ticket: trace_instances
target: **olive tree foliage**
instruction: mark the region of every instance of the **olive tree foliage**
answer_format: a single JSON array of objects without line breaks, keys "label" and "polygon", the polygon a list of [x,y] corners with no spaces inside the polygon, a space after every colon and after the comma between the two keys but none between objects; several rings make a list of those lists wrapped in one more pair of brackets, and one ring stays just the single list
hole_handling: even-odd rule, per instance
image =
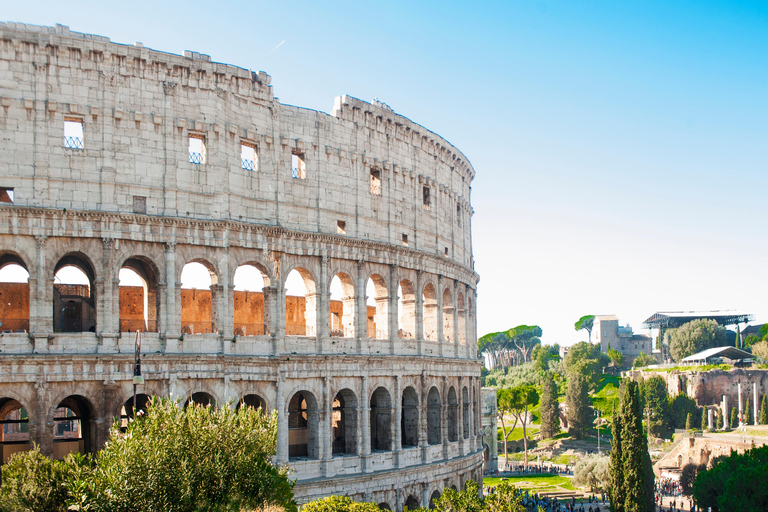
[{"label": "olive tree foliage", "polygon": [[633,368],[640,368],[648,366],[657,363],[657,361],[654,357],[650,355],[645,353],[641,353],[641,354],[637,356],[633,362]]},{"label": "olive tree foliage", "polygon": [[594,323],[595,315],[585,315],[580,318],[575,322],[574,327],[576,331],[585,330],[589,333],[588,334],[589,341],[591,344],[591,333]]},{"label": "olive tree foliage", "polygon": [[527,508],[523,504],[523,499],[514,486],[504,480],[496,487],[495,492],[484,498],[480,497],[479,487],[477,483],[471,480],[466,483],[465,490],[459,491],[449,488],[445,488],[442,495],[432,503],[434,512],[527,512]]},{"label": "olive tree foliage", "polygon": [[727,345],[726,330],[714,320],[708,319],[696,319],[677,328],[667,332],[667,338],[670,348],[670,354],[673,360],[678,362],[684,358],[691,355],[707,349]]},{"label": "olive tree foliage", "polygon": [[574,467],[574,476],[571,483],[575,486],[588,489],[590,493],[600,492],[608,490],[610,486],[609,457],[604,455],[591,454],[581,458],[577,461]]},{"label": "olive tree foliage", "polygon": [[755,357],[760,359],[764,363],[768,363],[768,341],[764,340],[757,343],[752,346],[752,352]]},{"label": "olive tree foliage", "polygon": [[[529,414],[538,402],[539,398],[538,391],[532,386],[524,385],[509,389],[501,389],[497,390],[497,405],[498,415],[501,422],[504,441],[505,460],[508,460],[507,441],[519,422],[522,426],[525,455],[525,462],[526,468],[528,463],[527,454],[527,440],[526,427],[529,422]],[[512,415],[514,419],[514,425],[508,431],[504,417],[507,414]]]}]

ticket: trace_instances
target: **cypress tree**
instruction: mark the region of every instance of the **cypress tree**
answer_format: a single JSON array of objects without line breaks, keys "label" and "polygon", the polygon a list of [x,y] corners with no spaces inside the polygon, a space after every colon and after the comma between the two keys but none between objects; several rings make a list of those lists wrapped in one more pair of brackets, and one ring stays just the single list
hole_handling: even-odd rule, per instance
[{"label": "cypress tree", "polygon": [[762,398],[760,410],[760,419],[759,417],[760,424],[764,425],[768,424],[768,395],[764,394]]},{"label": "cypress tree", "polygon": [[622,441],[621,437],[622,427],[620,412],[617,412],[614,405],[612,417],[612,436],[611,449],[609,463],[609,473],[610,487],[608,492],[611,512],[624,512],[624,502],[623,498],[625,494],[623,488],[624,484],[622,462]]},{"label": "cypress tree", "polygon": [[542,439],[547,439],[556,436],[560,431],[559,405],[557,394],[557,386],[552,375],[549,372],[545,374],[542,385],[541,406],[541,423],[540,434]]},{"label": "cypress tree", "polygon": [[735,407],[731,409],[730,422],[728,426],[729,429],[738,427],[738,415],[737,410]]},{"label": "cypress tree", "polygon": [[752,408],[751,399],[747,398],[745,407],[744,416],[744,424],[747,425],[752,424]]},{"label": "cypress tree", "polygon": [[701,428],[702,432],[706,430],[707,430],[708,427],[707,408],[705,407],[702,408],[701,423]]},{"label": "cypress tree", "polygon": [[692,430],[693,428],[693,417],[691,413],[688,413],[687,415],[685,428],[687,429],[685,430]]},{"label": "cypress tree", "polygon": [[723,414],[719,409],[715,411],[717,415],[716,425],[716,429],[718,430],[722,430],[724,426],[723,418]]},{"label": "cypress tree", "polygon": [[584,376],[575,373],[570,375],[567,383],[566,400],[567,408],[566,415],[569,427],[569,434],[578,439],[584,437],[591,422],[591,417],[590,402],[588,394],[589,384]]},{"label": "cypress tree", "polygon": [[642,416],[637,382],[629,381],[624,389],[620,406],[620,410],[622,426],[621,435],[622,466],[624,481],[622,490],[624,491],[624,512],[644,512],[648,510],[647,481],[648,475],[646,470],[647,440],[643,433]]}]

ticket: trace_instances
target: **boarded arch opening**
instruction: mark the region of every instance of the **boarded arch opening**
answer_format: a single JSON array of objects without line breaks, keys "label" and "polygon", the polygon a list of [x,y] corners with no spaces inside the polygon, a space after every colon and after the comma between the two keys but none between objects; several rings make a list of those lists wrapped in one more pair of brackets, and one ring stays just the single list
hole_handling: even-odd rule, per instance
[{"label": "boarded arch opening", "polygon": [[78,395],[71,395],[60,402],[54,412],[53,421],[53,458],[57,460],[64,460],[69,453],[76,452],[85,454],[94,452],[95,442],[95,428],[93,428],[93,410],[87,399]]},{"label": "boarded arch opening", "polygon": [[70,254],[61,259],[54,268],[53,312],[54,332],[95,332],[97,318],[95,306],[96,302],[94,285],[95,279],[95,274],[92,267],[85,258],[77,254]]},{"label": "boarded arch opening", "polygon": [[19,452],[28,451],[30,447],[29,428],[29,416],[27,411],[21,403],[14,399],[5,397],[0,400],[0,425],[2,425],[0,432],[0,463],[5,464],[12,455]]},{"label": "boarded arch opening", "polygon": [[264,288],[269,279],[263,268],[252,263],[242,265],[237,268],[233,276],[234,292],[233,331],[236,336],[255,336],[269,334],[268,329],[267,315],[265,311],[265,299]]},{"label": "boarded arch opening", "polygon": [[216,292],[217,276],[212,265],[204,260],[196,260],[185,264],[180,275],[181,285],[181,329],[183,334],[204,334],[217,332],[217,322],[214,305],[217,299]]},{"label": "boarded arch opening", "polygon": [[374,274],[369,277],[366,285],[367,307],[367,337],[374,339],[388,339],[389,319],[389,297],[386,282],[382,276],[378,274]]},{"label": "boarded arch opening", "polygon": [[119,272],[119,332],[157,332],[158,328],[157,322],[159,298],[157,294],[157,277],[152,265],[138,258],[132,258],[125,261]]},{"label": "boarded arch opening", "polygon": [[423,293],[423,339],[427,341],[437,341],[437,326],[438,324],[437,297],[434,286],[430,283],[427,283],[424,288]]},{"label": "boarded arch opening", "polygon": [[289,458],[294,459],[302,458],[319,459],[318,415],[317,402],[313,394],[307,391],[300,391],[293,395],[289,403]]},{"label": "boarded arch opening", "polygon": [[398,337],[404,339],[415,339],[416,333],[416,304],[413,284],[408,280],[402,280],[398,287]]},{"label": "boarded arch opening", "polygon": [[371,396],[370,405],[370,429],[371,451],[389,451],[392,449],[391,438],[392,404],[390,394],[386,388],[382,387],[378,387]]},{"label": "boarded arch opening", "polygon": [[355,290],[352,280],[348,274],[344,273],[338,273],[331,279],[330,288],[330,336],[335,337],[343,337],[348,338],[355,337]]},{"label": "boarded arch opening", "polygon": [[418,446],[419,410],[419,401],[418,396],[414,388],[409,386],[404,389],[402,401],[401,428],[401,443],[402,447],[413,447]]},{"label": "boarded arch opening", "polygon": [[448,394],[448,408],[446,422],[447,420],[448,438],[449,442],[454,442],[458,441],[458,404],[457,395],[454,387],[450,386]]},{"label": "boarded arch opening", "polygon": [[353,392],[347,388],[338,392],[333,401],[331,422],[332,434],[332,452],[334,455],[339,454],[356,454],[357,450],[357,400]]},{"label": "boarded arch opening", "polygon": [[308,270],[301,268],[295,268],[287,275],[285,283],[286,294],[285,301],[286,335],[293,336],[316,336],[317,328],[317,295],[316,286],[311,274]]},{"label": "boarded arch opening", "polygon": [[29,332],[29,300],[30,296],[29,279],[29,273],[24,264],[16,255],[8,253],[0,256],[0,332],[7,333],[24,333]]},{"label": "boarded arch opening", "polygon": [[439,444],[441,441],[441,402],[439,393],[436,387],[432,387],[428,392],[427,401],[427,440],[429,445]]}]

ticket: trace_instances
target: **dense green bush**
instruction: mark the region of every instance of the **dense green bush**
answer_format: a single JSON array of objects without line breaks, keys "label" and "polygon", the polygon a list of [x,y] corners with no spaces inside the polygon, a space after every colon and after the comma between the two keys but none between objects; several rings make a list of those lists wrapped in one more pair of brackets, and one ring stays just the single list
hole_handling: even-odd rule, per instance
[{"label": "dense green bush", "polygon": [[3,484],[0,490],[0,511],[5,512],[17,511],[40,512],[53,512],[66,511],[66,500],[68,496],[68,481],[71,477],[72,471],[71,466],[64,462],[53,460],[41,454],[37,446],[33,446],[32,450],[18,453],[11,458],[8,463],[2,466],[2,478]]},{"label": "dense green bush", "polygon": [[381,512],[381,510],[375,503],[355,502],[351,498],[344,496],[331,496],[316,500],[306,504],[301,507],[301,512]]},{"label": "dense green bush", "polygon": [[722,512],[763,511],[768,510],[768,488],[765,484],[768,480],[768,445],[748,450],[741,454],[733,452],[728,457],[716,458],[711,469],[699,473],[693,485],[693,495],[700,508],[704,510],[710,507],[713,512]]}]

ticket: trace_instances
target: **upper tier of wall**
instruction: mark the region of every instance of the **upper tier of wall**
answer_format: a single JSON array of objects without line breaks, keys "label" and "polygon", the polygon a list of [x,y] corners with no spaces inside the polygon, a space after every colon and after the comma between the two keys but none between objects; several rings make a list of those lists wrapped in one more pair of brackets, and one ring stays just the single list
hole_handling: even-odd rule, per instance
[{"label": "upper tier of wall", "polygon": [[[283,105],[274,97],[268,74],[210,61],[210,57],[187,51],[183,56],[109,42],[107,38],[71,32],[66,26],[42,27],[0,22],[0,187],[13,188],[15,206],[144,214],[151,216],[205,220],[231,220],[306,232],[339,234],[358,239],[411,247],[472,269],[470,184],[475,172],[465,156],[447,141],[379,103],[372,104],[347,96],[337,97],[332,114]],[[83,149],[66,148],[63,140],[65,119],[83,123]],[[189,163],[189,137],[205,140],[205,164]],[[254,172],[241,168],[241,144],[255,146],[258,158]],[[306,168],[306,179],[292,179],[291,154],[302,154]],[[372,192],[371,171],[380,173],[381,195]]]}]

